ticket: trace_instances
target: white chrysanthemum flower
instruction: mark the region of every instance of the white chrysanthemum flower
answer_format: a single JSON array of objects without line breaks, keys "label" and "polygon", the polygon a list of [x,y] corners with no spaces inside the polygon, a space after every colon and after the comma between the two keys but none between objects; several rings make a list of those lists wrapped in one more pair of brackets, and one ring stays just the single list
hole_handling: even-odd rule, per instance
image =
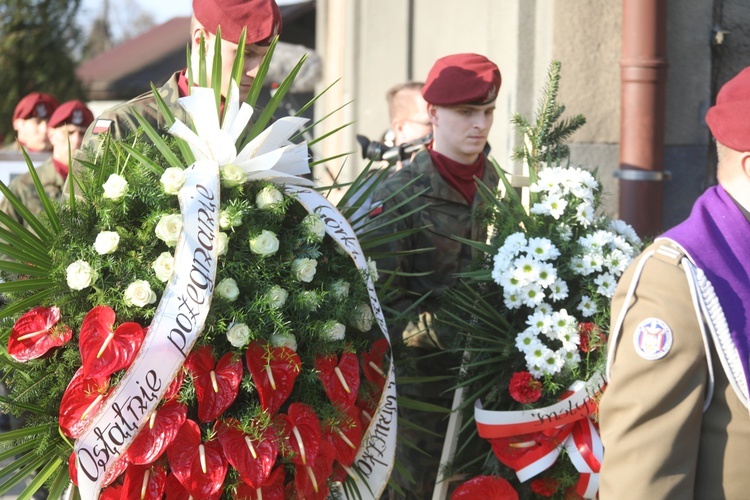
[{"label": "white chrysanthemum flower", "polygon": [[598,285],[597,292],[604,296],[608,298],[612,298],[614,294],[616,287],[617,283],[614,276],[610,273],[602,273],[594,279],[594,283]]},{"label": "white chrysanthemum flower", "polygon": [[613,240],[613,244],[614,248],[621,251],[625,254],[632,257],[636,254],[635,250],[631,244],[627,242],[623,236],[617,235]]},{"label": "white chrysanthemum flower", "polygon": [[584,317],[590,317],[597,313],[597,307],[595,302],[589,295],[584,295],[581,297],[581,301],[577,307],[577,308],[581,313]]},{"label": "white chrysanthemum flower", "polygon": [[511,310],[519,308],[523,303],[523,298],[520,291],[511,291],[507,289],[503,290],[504,299],[504,303],[508,309],[512,309]]},{"label": "white chrysanthemum flower", "polygon": [[551,316],[553,310],[552,306],[544,302],[537,306],[534,312],[537,312],[543,314],[547,316]]},{"label": "white chrysanthemum flower", "polygon": [[543,261],[555,259],[560,256],[560,252],[550,239],[540,237],[534,237],[529,239],[529,242],[526,250],[528,254],[538,260],[543,260]]},{"label": "white chrysanthemum flower", "polygon": [[548,350],[548,351],[543,359],[542,368],[547,374],[552,375],[559,373],[565,364],[565,360],[564,357],[560,351],[556,351]]},{"label": "white chrysanthemum flower", "polygon": [[532,258],[525,256],[521,256],[514,261],[513,276],[518,280],[520,285],[523,286],[529,283],[533,283],[537,280],[540,267],[540,263]]},{"label": "white chrysanthemum flower", "polygon": [[563,300],[567,298],[569,294],[569,288],[566,282],[563,279],[559,278],[550,286],[549,292],[550,298],[554,301],[558,301]]},{"label": "white chrysanthemum flower", "polygon": [[567,313],[566,309],[561,309],[560,311],[556,311],[552,313],[552,329],[563,330],[567,328],[577,328],[577,321],[575,317]]},{"label": "white chrysanthemum flower", "polygon": [[588,227],[592,222],[594,218],[594,211],[592,206],[587,204],[582,204],[577,207],[576,212],[576,221],[584,227]]},{"label": "white chrysanthemum flower", "polygon": [[493,258],[493,269],[491,274],[493,279],[496,283],[501,284],[501,279],[504,274],[508,272],[512,265],[512,261],[513,257],[504,252],[498,252]]},{"label": "white chrysanthemum flower", "polygon": [[539,334],[546,334],[551,326],[551,317],[543,312],[538,308],[527,318],[526,323],[530,327],[526,330],[531,330],[538,335]]},{"label": "white chrysanthemum flower", "polygon": [[557,351],[560,357],[563,359],[564,365],[570,368],[575,368],[579,365],[581,361],[581,357],[578,349],[570,350],[564,349],[566,348],[562,348]]},{"label": "white chrysanthemum flower", "polygon": [[538,282],[539,285],[544,288],[548,288],[556,282],[557,278],[557,273],[556,269],[552,264],[547,262],[544,262],[539,265]]},{"label": "white chrysanthemum flower", "polygon": [[573,231],[570,225],[562,223],[557,226],[557,234],[565,241],[570,241],[573,236]]},{"label": "white chrysanthemum flower", "polygon": [[580,275],[587,276],[595,272],[601,272],[604,262],[604,258],[602,254],[598,251],[591,251],[582,256],[581,261]]},{"label": "white chrysanthemum flower", "polygon": [[544,202],[538,202],[532,205],[530,209],[530,213],[536,215],[550,215],[551,211],[550,207]]},{"label": "white chrysanthemum flower", "polygon": [[625,271],[632,261],[632,259],[620,250],[616,249],[610,252],[605,258],[605,266],[613,275],[618,276],[622,274]]},{"label": "white chrysanthemum flower", "polygon": [[611,220],[608,227],[616,233],[625,237],[627,241],[633,245],[640,246],[642,245],[642,241],[641,241],[633,227],[628,224],[625,221],[617,219],[619,220]]},{"label": "white chrysanthemum flower", "polygon": [[507,237],[499,251],[508,255],[514,257],[528,246],[526,235],[522,232],[517,232]]},{"label": "white chrysanthemum flower", "polygon": [[515,277],[515,273],[513,268],[509,268],[511,269],[506,269],[503,273],[499,275],[495,281],[498,284],[504,289],[512,292],[520,290],[522,286],[521,281]]},{"label": "white chrysanthemum flower", "polygon": [[557,220],[563,215],[568,203],[563,197],[559,196],[555,196],[551,195],[543,202],[548,208],[550,216]]},{"label": "white chrysanthemum flower", "polygon": [[580,336],[576,327],[568,327],[568,328],[556,330],[557,339],[561,341],[564,349],[569,350],[576,350],[580,344]]},{"label": "white chrysanthemum flower", "polygon": [[527,329],[517,334],[515,341],[515,345],[520,352],[525,353],[533,347],[534,345],[540,343],[537,335],[532,328],[527,328]]},{"label": "white chrysanthemum flower", "polygon": [[529,307],[534,308],[540,304],[544,299],[545,295],[541,286],[537,283],[532,283],[522,288],[520,292],[521,296],[522,296],[523,304]]},{"label": "white chrysanthemum flower", "polygon": [[537,347],[526,353],[525,358],[528,368],[537,367],[542,370],[544,374],[553,374],[560,370],[559,369],[555,370],[557,362],[554,351],[540,343]]}]

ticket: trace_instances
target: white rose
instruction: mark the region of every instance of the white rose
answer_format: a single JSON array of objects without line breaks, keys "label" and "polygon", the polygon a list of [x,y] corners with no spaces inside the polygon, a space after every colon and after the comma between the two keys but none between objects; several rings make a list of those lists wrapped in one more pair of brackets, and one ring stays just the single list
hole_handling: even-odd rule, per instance
[{"label": "white rose", "polygon": [[275,347],[286,347],[296,352],[297,350],[297,342],[295,336],[291,334],[272,334],[269,340],[271,344]]},{"label": "white rose", "polygon": [[111,174],[103,186],[104,193],[102,197],[114,200],[119,200],[128,192],[128,183],[123,177],[117,174]]},{"label": "white rose", "polygon": [[267,186],[258,193],[256,197],[256,204],[259,209],[264,210],[270,210],[276,207],[283,202],[284,196],[280,191],[271,186]]},{"label": "white rose", "polygon": [[346,281],[342,280],[337,280],[331,284],[331,292],[334,297],[339,300],[344,299],[349,295],[350,287],[350,283]]},{"label": "white rose", "polygon": [[239,294],[239,289],[236,281],[232,278],[224,278],[216,287],[215,291],[219,296],[224,298],[233,303],[238,298]]},{"label": "white rose", "polygon": [[356,307],[352,319],[352,326],[363,332],[369,331],[372,327],[374,316],[370,307],[368,304],[363,303]]},{"label": "white rose", "polygon": [[242,224],[242,212],[237,210],[221,210],[219,217],[219,225],[221,229],[229,229],[233,227],[236,227]]},{"label": "white rose", "polygon": [[165,193],[173,195],[178,193],[185,183],[185,174],[183,169],[175,167],[170,167],[165,170],[160,179],[162,185]]},{"label": "white rose", "polygon": [[302,304],[306,306],[309,310],[313,311],[317,310],[320,306],[320,297],[316,291],[301,291],[299,297],[299,299]]},{"label": "white rose", "polygon": [[228,248],[229,237],[227,233],[219,231],[218,240],[217,246],[218,256],[226,255]]},{"label": "white rose", "polygon": [[279,248],[279,240],[274,232],[266,230],[262,230],[261,234],[250,239],[250,248],[252,252],[263,257],[271,255],[277,252]]},{"label": "white rose", "polygon": [[231,345],[238,348],[243,347],[248,344],[250,336],[250,330],[247,324],[231,322],[227,329],[226,336]]},{"label": "white rose", "polygon": [[284,305],[288,297],[288,292],[284,289],[277,285],[275,285],[266,292],[265,297],[271,308],[278,309]]},{"label": "white rose", "polygon": [[369,274],[373,281],[377,281],[379,278],[376,261],[375,261],[368,257],[367,259],[368,269]]},{"label": "white rose", "polygon": [[336,322],[331,324],[326,325],[322,333],[323,338],[329,341],[339,341],[344,340],[345,336],[346,326],[340,323]]},{"label": "white rose", "polygon": [[172,214],[170,215],[166,215],[161,217],[155,229],[155,233],[157,237],[165,242],[169,247],[174,246],[177,244],[182,228],[182,216],[179,214]]},{"label": "white rose", "polygon": [[129,284],[124,294],[124,301],[126,305],[133,305],[139,307],[143,307],[149,304],[153,304],[156,300],[156,294],[152,291],[149,283],[144,280],[137,280]]},{"label": "white rose", "polygon": [[168,252],[162,252],[159,256],[152,264],[151,268],[155,271],[156,278],[163,282],[167,282],[172,276],[174,269],[174,257]]},{"label": "white rose", "polygon": [[292,269],[293,274],[296,279],[307,283],[311,282],[316,272],[317,262],[315,259],[303,258],[293,260]]},{"label": "white rose", "polygon": [[307,233],[312,237],[318,241],[322,241],[322,240],[326,233],[325,228],[326,228],[320,216],[316,214],[310,213],[302,220],[302,225]]},{"label": "white rose", "polygon": [[103,231],[98,234],[94,243],[94,248],[100,255],[111,254],[117,250],[120,238],[119,233],[112,231]]},{"label": "white rose", "polygon": [[69,265],[66,269],[66,277],[68,286],[74,290],[81,290],[91,285],[97,276],[96,272],[85,260],[79,260]]},{"label": "white rose", "polygon": [[237,165],[231,163],[223,166],[220,171],[221,185],[228,188],[234,187],[243,184],[247,179],[245,172]]}]

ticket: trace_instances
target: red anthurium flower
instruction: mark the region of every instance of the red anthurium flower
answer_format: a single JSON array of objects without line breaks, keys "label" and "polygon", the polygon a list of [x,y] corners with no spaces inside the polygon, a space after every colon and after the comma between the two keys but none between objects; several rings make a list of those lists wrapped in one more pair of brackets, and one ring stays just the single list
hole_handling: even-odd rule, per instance
[{"label": "red anthurium flower", "polygon": [[125,474],[122,495],[120,498],[125,498],[129,500],[161,500],[165,487],[167,474],[166,469],[162,466],[138,466],[134,465],[128,468]]},{"label": "red anthurium flower", "polygon": [[369,381],[364,381],[360,388],[356,404],[359,411],[359,419],[365,428],[370,424],[374,417],[380,397],[380,389]]},{"label": "red anthurium flower", "polygon": [[228,468],[228,463],[222,452],[221,446],[218,440],[202,442],[199,425],[191,420],[185,420],[175,439],[167,450],[168,460],[171,470],[190,495],[197,499],[218,499],[221,495],[222,487]]},{"label": "red anthurium flower", "polygon": [[523,404],[529,404],[537,401],[542,395],[542,385],[540,381],[536,379],[527,371],[520,371],[513,374],[509,383],[509,391],[512,398],[516,401]]},{"label": "red anthurium flower", "polygon": [[109,377],[85,378],[82,366],[74,375],[64,393],[60,404],[59,415],[59,425],[64,435],[76,439],[84,429],[88,419],[95,414],[106,397],[109,386]]},{"label": "red anthurium flower", "polygon": [[145,465],[150,464],[159,458],[172,442],[186,419],[187,411],[187,406],[175,400],[170,400],[152,414],[128,449],[127,452],[130,462],[137,465]]},{"label": "red anthurium flower", "polygon": [[243,482],[238,485],[234,492],[234,500],[285,500],[285,491],[284,486],[286,475],[283,466],[279,466],[271,473],[265,482],[260,488],[260,492],[255,488]]},{"label": "red anthurium flower", "polygon": [[225,354],[216,364],[211,347],[205,346],[196,349],[191,353],[184,364],[192,377],[198,403],[198,416],[200,421],[207,422],[216,419],[233,403],[237,396],[243,372],[242,362],[236,355],[229,353]]},{"label": "red anthurium flower", "polygon": [[293,403],[289,406],[287,415],[278,415],[281,419],[284,432],[294,453],[290,458],[295,464],[307,465],[313,462],[318,452],[320,446],[322,435],[318,418],[314,410],[309,406],[302,403]]},{"label": "red anthurium flower", "polygon": [[110,464],[110,467],[105,474],[102,483],[102,488],[110,485],[124,472],[130,467],[130,463],[126,455],[119,457],[114,463]]},{"label": "red anthurium flower", "polygon": [[115,311],[109,307],[100,305],[93,308],[84,319],[79,334],[79,344],[84,372],[87,377],[104,377],[129,366],[132,362],[144,339],[145,331],[139,324],[131,322],[122,324],[118,328],[113,330],[115,319]]},{"label": "red anthurium flower", "polygon": [[453,500],[473,500],[480,498],[499,500],[518,500],[518,494],[513,488],[508,481],[500,477],[494,476],[478,476],[465,482],[456,489],[451,498]]},{"label": "red anthurium flower", "polygon": [[530,484],[531,490],[538,495],[545,497],[551,497],[555,495],[560,488],[560,481],[556,479],[550,477],[534,479]]},{"label": "red anthurium flower", "polygon": [[99,496],[99,500],[120,500],[124,497],[123,492],[124,492],[122,483],[114,486],[108,487],[102,490]]},{"label": "red anthurium flower", "polygon": [[301,363],[299,356],[291,349],[287,347],[276,347],[264,342],[253,342],[248,345],[246,353],[246,360],[258,393],[262,408],[272,414],[277,413],[282,404],[287,400],[293,388],[296,378],[300,371]]},{"label": "red anthurium flower", "polygon": [[366,379],[382,388],[387,380],[386,364],[387,356],[390,350],[390,345],[384,337],[374,342],[369,352],[361,352],[362,368]]},{"label": "red anthurium flower", "polygon": [[170,500],[189,500],[192,498],[191,496],[173,473],[170,472],[167,476],[166,480],[165,489],[166,498]]},{"label": "red anthurium flower", "polygon": [[279,445],[273,429],[269,426],[264,429],[257,428],[257,436],[252,436],[239,429],[237,420],[230,420],[217,423],[218,438],[225,456],[229,462],[238,472],[242,481],[254,488],[260,487],[267,479],[276,460],[279,450]]},{"label": "red anthurium flower", "polygon": [[358,409],[352,405],[342,416],[341,420],[332,426],[325,427],[323,437],[334,446],[336,460],[345,466],[350,467],[354,460],[362,439],[363,431],[358,415]]},{"label": "red anthurium flower", "polygon": [[56,307],[45,308],[41,307],[35,307],[20,317],[16,322],[10,334],[8,345],[8,351],[12,358],[22,362],[41,357],[51,348],[63,345],[72,338],[72,330],[66,325],[56,326],[60,319],[60,309]]},{"label": "red anthurium flower", "polygon": [[308,500],[326,500],[329,491],[328,480],[332,473],[335,451],[333,447],[330,443],[324,441],[321,444],[319,453],[314,462],[306,465],[298,464],[295,467],[295,486],[298,493],[299,497]]},{"label": "red anthurium flower", "polygon": [[178,394],[181,388],[184,381],[185,373],[184,369],[181,368],[171,383],[164,395],[162,399],[164,402],[169,400]]},{"label": "red anthurium flower", "polygon": [[356,400],[360,385],[359,366],[356,356],[352,353],[343,353],[339,360],[335,355],[323,356],[316,358],[315,365],[319,372],[318,376],[323,383],[324,389],[330,400],[335,404],[343,408],[347,408],[353,405]]}]

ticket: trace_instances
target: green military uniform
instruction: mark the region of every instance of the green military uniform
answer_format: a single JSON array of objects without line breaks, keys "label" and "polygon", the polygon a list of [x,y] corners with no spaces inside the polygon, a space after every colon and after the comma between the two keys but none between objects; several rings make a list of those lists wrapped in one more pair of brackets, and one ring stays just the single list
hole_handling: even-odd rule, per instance
[{"label": "green military uniform", "polygon": [[[374,194],[374,207],[381,207],[386,220],[381,231],[385,234],[422,227],[426,228],[377,250],[391,253],[433,248],[428,252],[382,259],[377,262],[379,270],[397,270],[419,276],[399,276],[393,283],[403,292],[388,306],[403,312],[426,293],[430,295],[420,303],[408,325],[390,323],[390,331],[395,343],[400,336],[409,347],[406,354],[414,364],[411,374],[403,365],[405,360],[395,360],[400,375],[412,374],[420,376],[455,375],[458,362],[445,354],[422,359],[426,355],[437,353],[451,341],[449,333],[436,333],[432,327],[432,318],[439,313],[441,296],[455,281],[454,274],[468,270],[473,258],[472,248],[457,241],[454,237],[484,241],[486,235],[482,227],[472,221],[472,212],[481,199],[475,195],[472,205],[438,173],[427,150],[422,150],[415,156],[410,166],[402,169],[390,176]],[[416,487],[397,471],[392,476],[403,489],[416,491],[408,495],[413,498],[430,498],[435,483],[448,419],[442,414],[399,408],[401,419],[428,429],[439,435],[434,436],[400,425],[397,459],[417,482]],[[398,386],[399,393],[413,399],[449,408],[453,394],[445,392],[453,385],[451,381]],[[499,179],[494,169],[486,159],[482,181],[491,188],[496,187]],[[388,214],[389,210],[424,188],[428,191],[396,210],[398,214],[412,213],[405,220],[395,221],[397,214]],[[430,456],[425,455],[403,442],[418,447]],[[381,272],[381,280],[387,278]]]},{"label": "green military uniform", "polygon": [[[43,212],[43,206],[33,181],[31,174],[27,172],[14,178],[10,183],[8,187],[33,214],[38,214]],[[52,158],[50,157],[40,166],[36,170],[44,190],[52,201],[59,202],[63,196],[63,187],[65,180],[55,168]],[[0,202],[0,209],[15,219],[20,223],[24,223],[23,219],[16,211],[7,199],[3,198]]]},{"label": "green military uniform", "polygon": [[[708,339],[705,317],[697,309],[696,295],[688,280],[689,271],[684,252],[669,239],[658,239],[622,276],[612,303],[612,329],[609,354],[611,367],[608,386],[600,403],[600,426],[605,452],[601,473],[600,496],[603,500],[624,498],[733,499],[747,498],[750,488],[750,476],[747,472],[747,451],[750,447],[750,414],[733,388],[719,359],[716,344]],[[658,359],[645,359],[634,339],[634,333],[648,318],[658,318],[672,330],[666,355]],[[617,320],[624,313],[621,326]]]}]

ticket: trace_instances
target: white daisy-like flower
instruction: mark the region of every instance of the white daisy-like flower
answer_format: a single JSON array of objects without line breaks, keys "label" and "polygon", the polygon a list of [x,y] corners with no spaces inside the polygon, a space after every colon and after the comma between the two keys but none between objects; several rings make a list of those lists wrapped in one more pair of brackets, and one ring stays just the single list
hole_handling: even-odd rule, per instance
[{"label": "white daisy-like flower", "polygon": [[562,239],[566,241],[570,241],[573,236],[573,232],[571,226],[564,223],[562,223],[557,226],[557,233],[560,237]]},{"label": "white daisy-like flower", "polygon": [[519,291],[522,285],[521,282],[515,275],[514,269],[506,269],[502,274],[498,275],[495,281],[498,284],[506,290],[511,291]]},{"label": "white daisy-like flower", "polygon": [[530,209],[530,213],[536,215],[550,215],[551,211],[550,207],[544,202],[538,202],[533,205]]},{"label": "white daisy-like flower", "polygon": [[633,227],[628,224],[624,221],[617,219],[619,220],[611,220],[608,225],[609,229],[622,236],[632,245],[640,246],[642,243],[641,239],[638,236]]},{"label": "white daisy-like flower", "polygon": [[530,327],[526,330],[532,330],[536,334],[546,334],[551,326],[551,317],[547,314],[541,311],[538,308],[527,318],[526,323]]},{"label": "white daisy-like flower", "polygon": [[527,350],[532,348],[535,344],[539,343],[539,339],[531,328],[527,328],[527,329],[517,334],[515,341],[515,345],[519,351],[523,353],[527,352]]},{"label": "white daisy-like flower", "polygon": [[566,312],[565,308],[552,313],[552,326],[554,329],[563,330],[567,328],[577,328],[577,322],[576,318]]},{"label": "white daisy-like flower", "polygon": [[611,273],[617,276],[621,275],[631,263],[632,259],[620,250],[616,249],[610,252],[605,258],[605,267],[607,267]]},{"label": "white daisy-like flower", "polygon": [[593,207],[588,204],[582,204],[577,207],[576,212],[576,221],[584,227],[590,226],[593,220],[594,216],[594,212]]},{"label": "white daisy-like flower", "polygon": [[598,285],[597,292],[606,297],[609,298],[613,297],[616,287],[617,283],[614,277],[611,273],[603,273],[594,279],[594,283]]},{"label": "white daisy-like flower", "polygon": [[527,240],[526,235],[522,232],[517,232],[507,237],[499,251],[508,255],[514,257],[523,250],[527,247]]},{"label": "white daisy-like flower", "polygon": [[526,251],[528,254],[536,259],[545,261],[557,258],[560,254],[560,252],[550,239],[540,237],[531,237],[529,241]]},{"label": "white daisy-like flower", "polygon": [[577,367],[581,361],[581,357],[578,349],[572,350],[567,350],[562,348],[557,351],[564,361],[565,366],[572,368]]},{"label": "white daisy-like flower", "polygon": [[512,310],[517,309],[523,304],[523,298],[520,291],[510,291],[506,289],[504,291],[504,303],[507,308]]},{"label": "white daisy-like flower", "polygon": [[550,290],[550,298],[554,301],[558,301],[563,300],[567,298],[569,294],[569,289],[567,283],[563,279],[559,278],[551,285]]},{"label": "white daisy-like flower", "polygon": [[513,276],[518,279],[520,285],[523,286],[529,283],[533,283],[538,279],[540,266],[539,262],[527,256],[522,256],[515,260],[514,265]]},{"label": "white daisy-like flower", "polygon": [[577,328],[573,327],[562,329],[556,330],[557,339],[561,341],[564,349],[569,350],[573,350],[577,349],[580,344],[580,336]]},{"label": "white daisy-like flower", "polygon": [[554,196],[550,195],[544,202],[549,208],[549,214],[556,220],[560,218],[564,213],[564,212],[567,207],[568,203],[563,197],[559,196]]},{"label": "white daisy-like flower", "polygon": [[583,295],[581,298],[581,301],[577,307],[577,308],[581,313],[584,317],[590,317],[597,313],[597,308],[596,304],[591,297],[587,295]]},{"label": "white daisy-like flower", "polygon": [[537,283],[532,283],[522,288],[520,293],[522,297],[523,304],[529,307],[533,308],[540,304],[544,300],[545,296],[544,292],[541,286]]},{"label": "white daisy-like flower", "polygon": [[556,352],[546,347],[542,352],[541,363],[538,363],[535,359],[535,364],[539,364],[541,368],[546,374],[553,375],[559,372],[564,365],[564,360],[562,356],[557,354]]},{"label": "white daisy-like flower", "polygon": [[543,302],[537,306],[534,312],[538,312],[544,314],[545,316],[549,316],[552,314],[553,310],[552,306],[544,302]]},{"label": "white daisy-like flower", "polygon": [[555,267],[551,264],[547,262],[544,262],[539,265],[538,282],[539,285],[544,288],[548,288],[556,282],[557,278],[557,271]]},{"label": "white daisy-like flower", "polygon": [[500,284],[501,276],[509,270],[512,264],[512,257],[507,254],[503,252],[498,252],[493,258],[493,263],[492,278],[496,283]]}]

